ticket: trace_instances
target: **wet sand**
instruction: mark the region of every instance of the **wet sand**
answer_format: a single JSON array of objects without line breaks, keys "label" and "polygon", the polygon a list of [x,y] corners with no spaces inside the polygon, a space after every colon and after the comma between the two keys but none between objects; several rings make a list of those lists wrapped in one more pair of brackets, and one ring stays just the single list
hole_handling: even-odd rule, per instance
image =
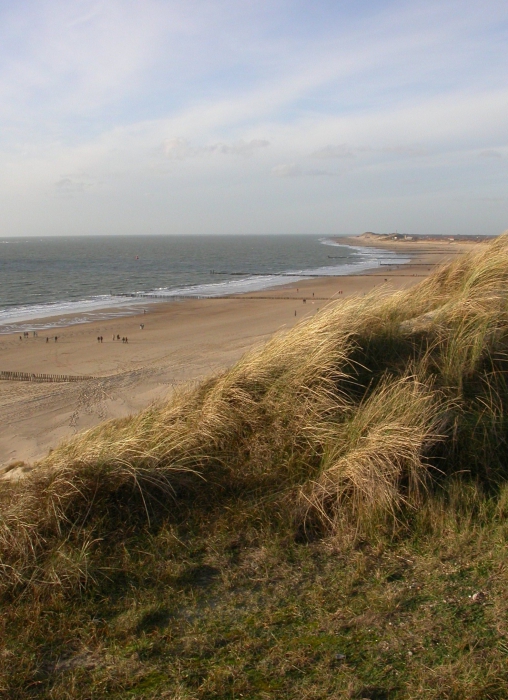
[{"label": "wet sand", "polygon": [[[20,340],[19,333],[0,336],[0,371],[15,371],[39,374],[82,375],[96,377],[82,382],[44,383],[0,380],[0,466],[8,467],[19,461],[29,464],[42,457],[61,440],[108,419],[126,416],[170,395],[173,389],[185,383],[199,380],[231,365],[247,350],[266,341],[274,332],[287,330],[334,299],[341,299],[354,294],[363,294],[381,285],[394,290],[415,285],[438,264],[453,259],[476,244],[391,243],[377,246],[408,253],[413,259],[409,265],[377,268],[359,275],[330,278],[313,278],[283,287],[229,298],[195,300],[150,304],[144,314],[98,321],[43,331]],[[340,241],[356,245],[375,245],[372,241],[354,238]],[[114,339],[117,335],[129,338],[127,343]],[[102,335],[103,343],[96,341]],[[20,472],[10,469],[9,474]]]}]

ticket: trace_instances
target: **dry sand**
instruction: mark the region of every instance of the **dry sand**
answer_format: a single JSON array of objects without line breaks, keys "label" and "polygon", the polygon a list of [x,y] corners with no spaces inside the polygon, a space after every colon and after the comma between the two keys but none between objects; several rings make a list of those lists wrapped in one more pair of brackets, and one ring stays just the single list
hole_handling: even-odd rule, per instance
[{"label": "dry sand", "polygon": [[[167,397],[176,386],[202,378],[229,366],[247,350],[266,341],[274,332],[288,329],[332,300],[365,293],[377,286],[399,289],[417,284],[437,264],[452,259],[477,243],[458,244],[419,242],[395,242],[383,243],[360,237],[340,241],[356,245],[376,246],[409,253],[413,262],[403,266],[377,268],[361,275],[327,278],[314,278],[273,290],[227,298],[150,304],[146,314],[87,323],[39,332],[38,336],[20,340],[19,334],[0,336],[0,370],[66,375],[91,375],[98,378],[76,383],[44,383],[0,380],[0,465],[10,468],[16,461],[31,463],[44,456],[60,441],[105,420],[135,413],[153,402]],[[111,338],[128,336],[128,344]],[[12,475],[24,470],[11,468],[8,473]],[[103,343],[96,342],[98,335],[103,337]]]}]

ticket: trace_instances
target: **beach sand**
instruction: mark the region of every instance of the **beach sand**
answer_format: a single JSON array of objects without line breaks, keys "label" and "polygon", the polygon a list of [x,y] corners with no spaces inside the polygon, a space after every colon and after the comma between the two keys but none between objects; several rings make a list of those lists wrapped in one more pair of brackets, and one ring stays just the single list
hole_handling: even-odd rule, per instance
[{"label": "beach sand", "polygon": [[[403,266],[377,268],[363,274],[331,278],[313,278],[271,290],[228,298],[164,302],[148,305],[146,314],[103,320],[39,332],[37,337],[20,338],[19,333],[0,336],[0,371],[15,371],[39,374],[84,375],[97,378],[79,382],[44,383],[0,380],[0,462],[6,477],[22,474],[29,466],[12,467],[17,461],[29,465],[43,457],[62,440],[106,420],[132,414],[154,402],[168,397],[175,388],[186,383],[199,380],[231,365],[248,349],[266,342],[274,332],[286,330],[315,313],[332,300],[365,293],[382,285],[393,290],[411,286],[422,280],[436,265],[455,258],[478,243],[374,242],[368,238],[339,239],[351,245],[368,245],[408,253],[413,262]],[[128,338],[128,344],[112,338],[118,336]],[[96,341],[102,335],[103,343]]]}]

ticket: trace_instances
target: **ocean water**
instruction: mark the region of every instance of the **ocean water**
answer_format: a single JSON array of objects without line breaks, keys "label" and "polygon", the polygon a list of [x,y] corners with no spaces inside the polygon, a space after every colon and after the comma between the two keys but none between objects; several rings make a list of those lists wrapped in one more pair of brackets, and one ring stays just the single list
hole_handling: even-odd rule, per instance
[{"label": "ocean water", "polygon": [[139,306],[166,300],[179,300],[188,297],[212,297],[268,289],[311,276],[342,275],[373,268],[388,262],[405,263],[408,259],[391,252],[369,248],[357,248],[338,244],[329,239],[310,235],[224,236],[105,236],[30,238],[0,238],[0,333],[49,328],[100,318],[110,318],[139,312]]}]

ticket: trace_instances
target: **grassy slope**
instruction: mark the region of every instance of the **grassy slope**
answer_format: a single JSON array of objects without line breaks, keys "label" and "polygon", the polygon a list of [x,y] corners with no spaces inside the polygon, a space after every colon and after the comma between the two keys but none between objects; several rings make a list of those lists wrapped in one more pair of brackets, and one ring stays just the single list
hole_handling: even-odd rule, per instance
[{"label": "grassy slope", "polygon": [[410,291],[338,302],[309,321],[246,357],[229,371],[163,405],[149,409],[132,418],[107,423],[57,448],[21,485],[5,485],[1,494],[0,547],[3,651],[0,655],[0,689],[9,697],[326,698],[504,698],[508,696],[508,648],[506,546],[508,532],[506,351],[508,343],[508,238],[502,237],[478,254],[453,263]]}]

